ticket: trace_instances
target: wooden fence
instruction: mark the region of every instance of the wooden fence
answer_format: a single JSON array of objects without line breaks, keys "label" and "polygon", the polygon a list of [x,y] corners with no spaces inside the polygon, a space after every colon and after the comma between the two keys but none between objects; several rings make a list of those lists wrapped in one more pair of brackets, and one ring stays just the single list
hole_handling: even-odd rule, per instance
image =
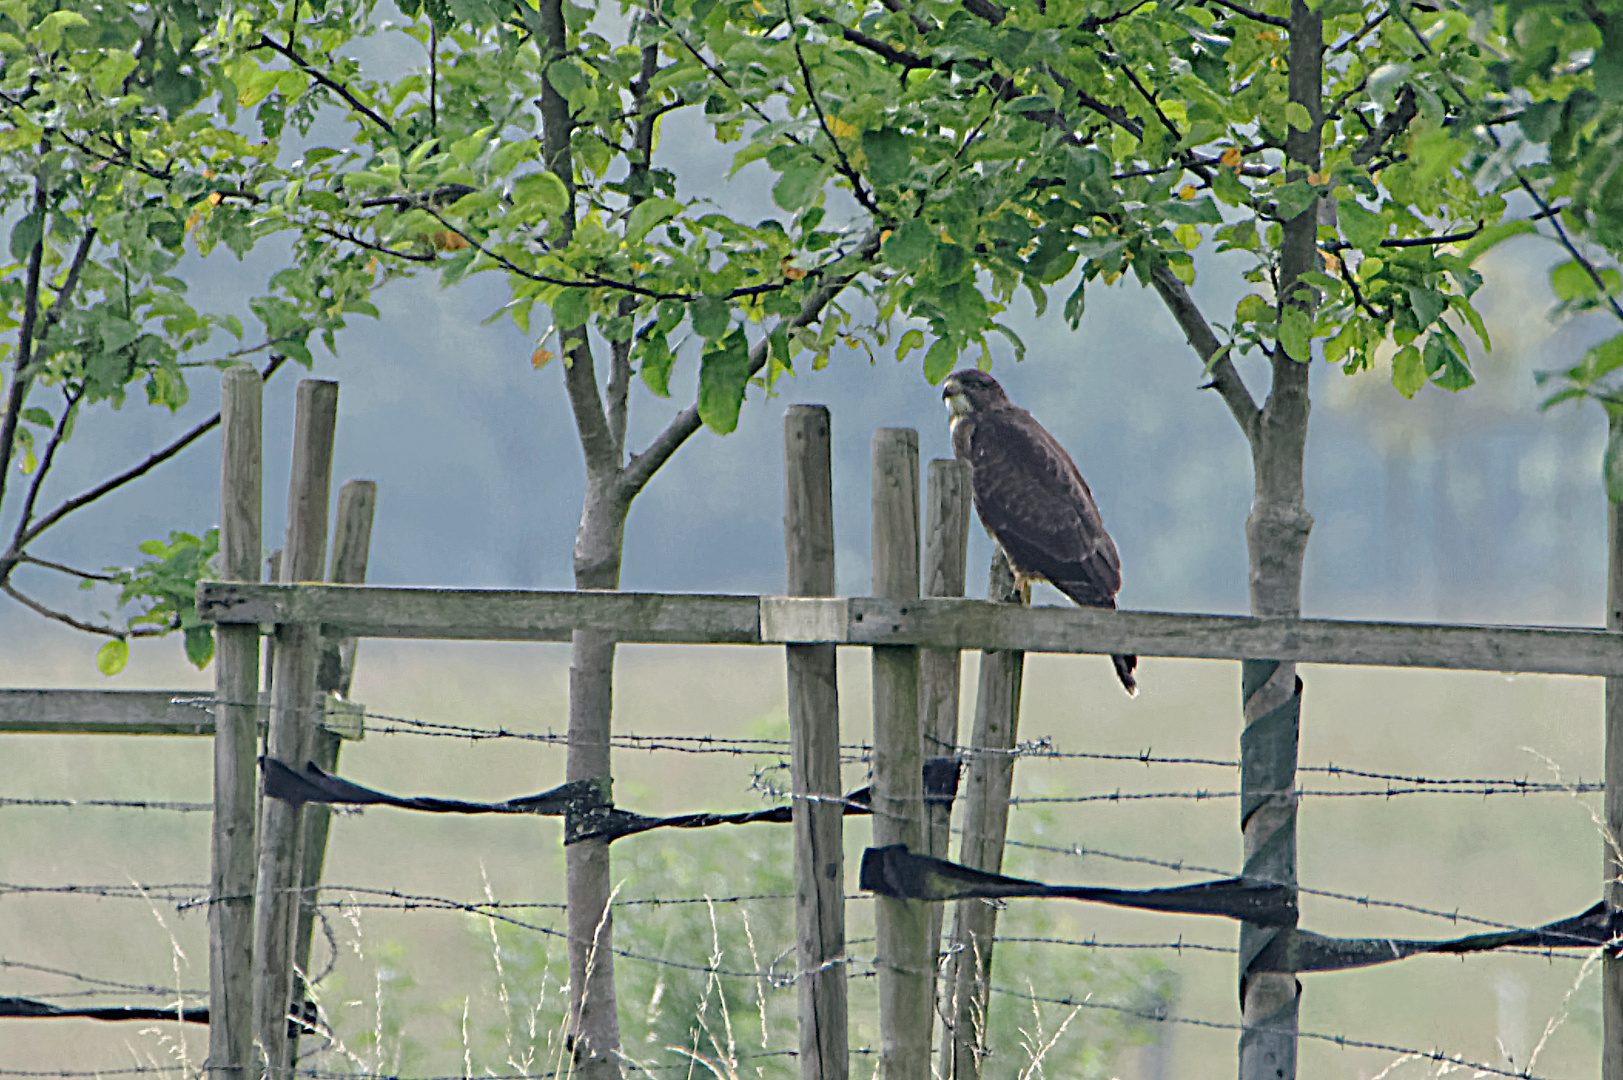
[{"label": "wooden fence", "polygon": [[[959,652],[982,652],[964,801],[961,864],[995,873],[1000,869],[1016,741],[1023,654],[1039,652],[1269,660],[1598,676],[1607,678],[1604,897],[1615,911],[1621,902],[1616,838],[1623,829],[1623,530],[1613,506],[1608,628],[1603,630],[1244,618],[1024,606],[962,599],[968,479],[956,462],[930,463],[926,534],[921,545],[918,441],[911,431],[881,430],[874,439],[873,596],[835,597],[828,413],[819,407],[793,407],[785,426],[787,597],[362,587],[370,498],[349,496],[328,585],[309,583],[323,572],[335,385],[301,383],[284,583],[260,584],[260,381],[233,370],[225,379],[222,535],[225,580],[199,585],[198,611],[219,628],[213,727],[160,694],[128,695],[114,708],[106,695],[69,691],[0,693],[0,730],[161,731],[212,734],[216,748],[211,928],[210,1073],[222,1080],[286,1077],[293,1056],[286,1029],[303,998],[293,979],[308,951],[308,920],[300,928],[298,895],[318,880],[325,829],[318,812],[269,798],[256,818],[254,752],[265,711],[268,755],[294,765],[336,766],[337,739],[320,734],[330,692],[346,689],[355,638],[564,641],[583,629],[630,643],[784,645],[788,671],[800,1012],[799,1064],[804,1080],[845,1080],[848,1061],[838,700],[833,674],[836,646],[866,646],[873,656],[874,732],[872,801],[875,842],[946,856],[947,812],[925,803],[923,759],[957,749]],[[945,971],[936,972],[943,928],[938,904],[877,898],[881,1071],[888,1080],[929,1078],[934,1013],[944,1018],[939,1075],[978,1078],[996,909],[977,901],[958,902]],[[1605,959],[1603,1080],[1623,1080],[1623,959]],[[271,698],[259,696],[260,640],[268,632],[275,643]],[[994,564],[991,596],[1008,593],[1008,575]]]}]

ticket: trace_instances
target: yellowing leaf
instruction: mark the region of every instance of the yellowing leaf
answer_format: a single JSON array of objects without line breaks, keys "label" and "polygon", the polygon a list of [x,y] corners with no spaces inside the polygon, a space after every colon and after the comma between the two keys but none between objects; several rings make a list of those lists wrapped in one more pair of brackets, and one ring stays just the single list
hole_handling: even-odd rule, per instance
[{"label": "yellowing leaf", "polygon": [[843,138],[853,136],[857,131],[856,126],[836,117],[827,117],[827,124],[830,132],[835,136]]},{"label": "yellowing leaf", "polygon": [[122,639],[113,639],[105,644],[98,652],[96,658],[97,669],[104,675],[109,676],[117,675],[126,666],[129,655],[128,643]]},{"label": "yellowing leaf", "polygon": [[222,200],[221,192],[215,192],[211,192],[207,198],[207,201],[210,206],[217,206]]},{"label": "yellowing leaf", "polygon": [[470,246],[468,241],[460,234],[450,230],[439,230],[430,235],[433,245],[438,251],[453,252],[463,250]]},{"label": "yellowing leaf", "polygon": [[806,271],[791,264],[786,260],[782,265],[782,271],[785,278],[791,281],[799,281],[806,277]]},{"label": "yellowing leaf", "polygon": [[1191,184],[1184,184],[1178,191],[1179,197],[1184,200],[1192,200],[1197,195],[1197,189]]},{"label": "yellowing leaf", "polygon": [[537,348],[532,354],[531,360],[532,368],[538,370],[544,368],[548,362],[552,359],[554,354],[550,351],[544,348]]},{"label": "yellowing leaf", "polygon": [[1219,158],[1222,165],[1232,169],[1239,167],[1242,161],[1242,155],[1240,150],[1236,147],[1229,147],[1223,151]]}]

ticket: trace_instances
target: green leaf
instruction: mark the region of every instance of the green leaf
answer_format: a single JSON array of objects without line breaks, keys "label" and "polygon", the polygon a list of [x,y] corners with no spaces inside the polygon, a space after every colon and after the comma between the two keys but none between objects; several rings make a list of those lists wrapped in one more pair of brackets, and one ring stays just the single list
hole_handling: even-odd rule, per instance
[{"label": "green leaf", "polygon": [[933,256],[939,243],[936,232],[929,223],[920,218],[912,218],[897,227],[883,243],[881,253],[886,263],[900,270],[912,270]]},{"label": "green leaf", "polygon": [[899,362],[905,360],[911,351],[923,347],[924,336],[921,330],[915,328],[904,333],[898,341],[896,357]]},{"label": "green leaf", "polygon": [[637,244],[642,242],[650,230],[674,217],[682,208],[682,204],[674,199],[656,197],[647,199],[636,206],[628,217],[626,229],[626,243]]},{"label": "green leaf", "polygon": [[1602,377],[1623,366],[1623,333],[1588,349],[1580,366],[1583,376],[1581,380],[1585,386],[1591,385]]},{"label": "green leaf", "polygon": [[1223,220],[1221,213],[1215,201],[1209,198],[1203,198],[1188,201],[1176,199],[1157,204],[1154,208],[1168,222],[1184,224],[1221,224]]},{"label": "green leaf", "polygon": [[520,209],[534,208],[547,218],[559,217],[568,207],[568,193],[562,181],[551,172],[542,171],[525,175],[514,182],[513,195],[515,206]]},{"label": "green leaf", "polygon": [[1434,290],[1412,285],[1407,291],[1410,309],[1414,314],[1418,328],[1423,330],[1431,325],[1447,307],[1447,300],[1444,295]]},{"label": "green leaf", "polygon": [[1299,131],[1306,132],[1312,130],[1312,119],[1307,109],[1299,102],[1292,101],[1287,103],[1284,110],[1286,122]]},{"label": "green leaf", "polygon": [[83,28],[91,25],[84,16],[76,12],[65,10],[57,10],[46,15],[34,28],[29,36],[47,53],[56,52],[60,45],[63,33],[70,28]]},{"label": "green leaf", "polygon": [[694,330],[708,341],[714,341],[722,338],[727,334],[730,323],[731,306],[725,300],[711,297],[702,297],[689,304],[689,313]]},{"label": "green leaf", "polygon": [[1250,193],[1239,177],[1237,171],[1226,167],[1219,167],[1214,176],[1212,189],[1215,196],[1227,205],[1238,207],[1250,205]]},{"label": "green leaf", "polygon": [[54,420],[48,411],[39,407],[31,407],[24,410],[21,415],[23,420],[44,427],[54,427]]},{"label": "green leaf", "polygon": [[938,338],[931,346],[924,360],[924,373],[927,380],[931,385],[937,385],[951,373],[957,360],[957,351],[948,338]]},{"label": "green leaf", "polygon": [[660,397],[669,397],[669,375],[674,362],[674,356],[671,352],[664,334],[656,332],[649,335],[640,345],[640,375],[651,391]]},{"label": "green leaf", "polygon": [[184,633],[184,645],[187,657],[194,666],[201,669],[207,666],[214,656],[215,642],[212,626],[205,625],[186,629]]},{"label": "green leaf", "polygon": [[1248,294],[1237,303],[1235,313],[1236,321],[1264,324],[1276,322],[1276,314],[1272,306],[1260,296],[1253,294]]},{"label": "green leaf", "polygon": [[1067,299],[1064,306],[1063,313],[1072,330],[1077,329],[1085,311],[1085,278],[1078,280],[1076,287]]},{"label": "green leaf", "polygon": [[[1592,301],[1600,298],[1601,292],[1583,264],[1575,260],[1570,260],[1553,268],[1550,275],[1552,289],[1561,301],[1585,300]],[[1599,272],[1606,287],[1606,296],[1616,296],[1623,283],[1623,277],[1616,269],[1606,269]]]},{"label": "green leaf", "polygon": [[698,407],[701,420],[716,433],[724,435],[735,431],[749,375],[749,347],[744,333],[741,329],[735,331],[703,355],[701,363]]},{"label": "green leaf", "polygon": [[1304,180],[1298,180],[1274,189],[1272,193],[1276,201],[1276,214],[1282,220],[1292,220],[1313,207],[1318,191]]},{"label": "green leaf", "polygon": [[40,242],[44,227],[44,217],[41,211],[35,210],[21,218],[13,228],[10,238],[10,252],[14,260],[22,262],[28,259],[33,248]]},{"label": "green leaf", "polygon": [[589,290],[581,288],[563,288],[551,304],[552,318],[561,331],[572,331],[586,324],[591,314],[591,295]]},{"label": "green leaf", "polygon": [[1400,394],[1407,399],[1412,399],[1424,385],[1426,381],[1426,375],[1420,351],[1411,344],[1398,351],[1393,360],[1392,383]]},{"label": "green leaf", "polygon": [[1311,338],[1313,319],[1308,311],[1293,305],[1288,305],[1281,311],[1277,333],[1277,340],[1290,358],[1299,362],[1307,362],[1311,357]]},{"label": "green leaf", "polygon": [[1381,213],[1368,211],[1360,205],[1354,197],[1349,195],[1337,199],[1337,218],[1341,233],[1349,243],[1366,251],[1374,251],[1387,234],[1389,225]]},{"label": "green leaf", "polygon": [[864,153],[867,159],[869,176],[878,185],[888,186],[900,184],[911,176],[913,171],[910,145],[906,135],[892,128],[863,131],[861,140]]},{"label": "green leaf", "polygon": [[794,212],[812,204],[820,195],[825,176],[825,169],[822,165],[797,163],[789,166],[773,187],[773,197],[776,204],[785,211]]},{"label": "green leaf", "polygon": [[126,641],[120,638],[108,641],[98,652],[96,658],[96,667],[105,676],[113,676],[122,671],[128,662],[129,648]]}]

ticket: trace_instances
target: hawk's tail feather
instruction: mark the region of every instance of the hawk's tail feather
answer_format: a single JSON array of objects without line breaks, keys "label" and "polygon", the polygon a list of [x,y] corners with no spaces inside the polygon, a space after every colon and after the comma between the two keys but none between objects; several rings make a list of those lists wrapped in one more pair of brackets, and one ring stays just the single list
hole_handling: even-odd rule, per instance
[{"label": "hawk's tail feather", "polygon": [[1129,695],[1136,697],[1137,691],[1136,679],[1133,673],[1138,659],[1136,655],[1113,655],[1111,659],[1119,679]]}]

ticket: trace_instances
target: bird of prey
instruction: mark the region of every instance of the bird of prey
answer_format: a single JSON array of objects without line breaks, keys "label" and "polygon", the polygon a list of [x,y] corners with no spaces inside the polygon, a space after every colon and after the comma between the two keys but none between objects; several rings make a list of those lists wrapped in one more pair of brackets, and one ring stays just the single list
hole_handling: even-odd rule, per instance
[{"label": "bird of prey", "polygon": [[[943,397],[948,407],[955,455],[971,467],[974,505],[983,524],[1007,556],[1018,589],[1032,581],[1047,581],[1079,605],[1114,609],[1121,581],[1119,557],[1090,491],[1075,463],[1055,438],[1028,411],[1013,404],[997,381],[982,371],[968,367],[950,375],[944,382]],[[1112,656],[1117,676],[1130,695],[1136,695],[1136,655]]]}]

